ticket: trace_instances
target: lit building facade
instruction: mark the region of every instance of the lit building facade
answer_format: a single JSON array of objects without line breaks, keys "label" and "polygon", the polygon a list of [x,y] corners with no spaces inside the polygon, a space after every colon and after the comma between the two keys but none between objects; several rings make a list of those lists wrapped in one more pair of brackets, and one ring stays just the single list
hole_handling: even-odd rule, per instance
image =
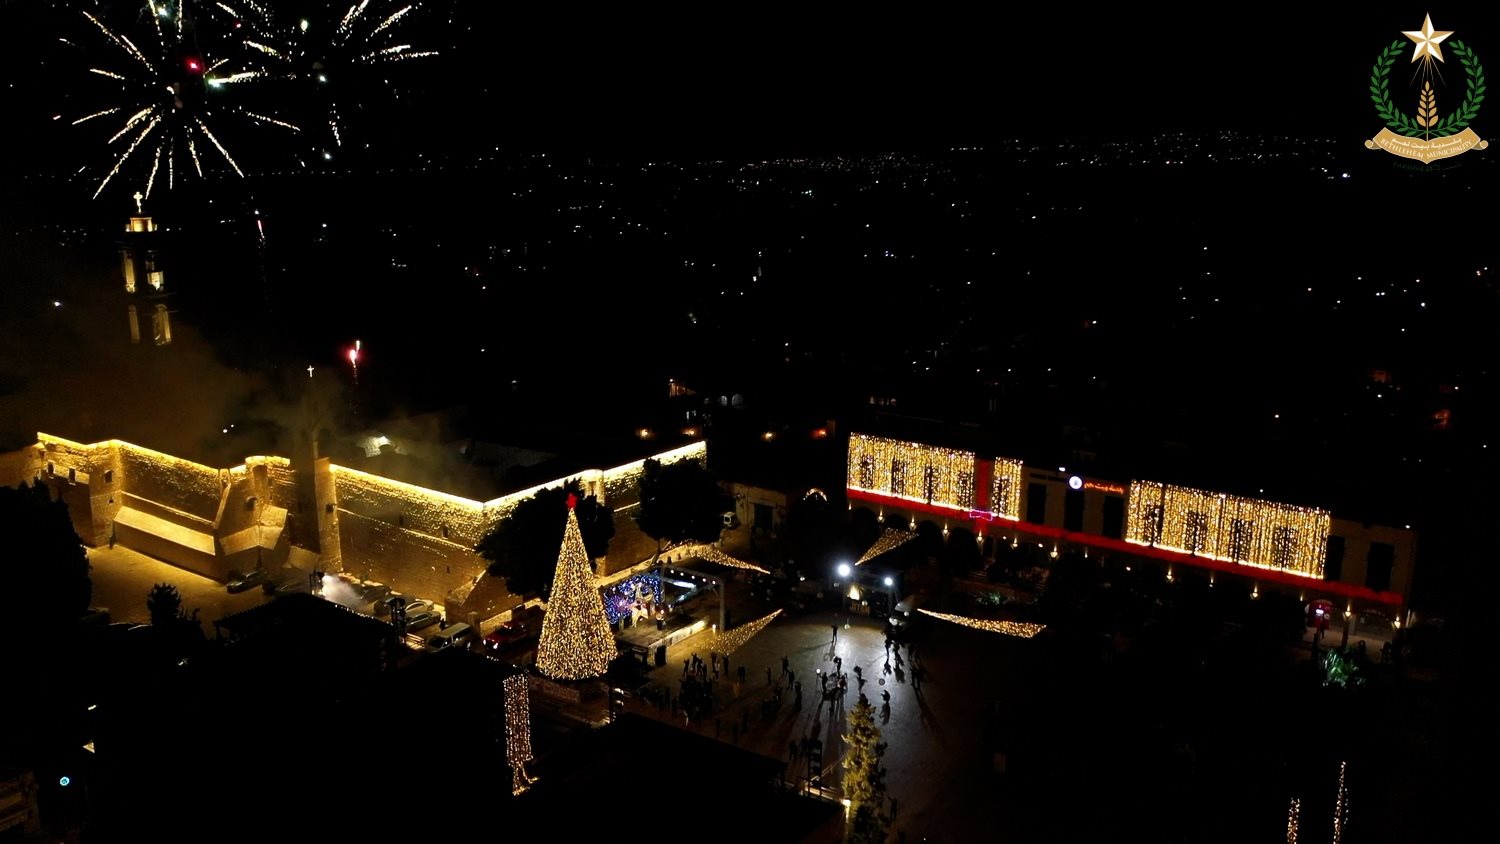
[{"label": "lit building facade", "polygon": [[1249,580],[1257,590],[1262,584],[1295,589],[1304,599],[1325,598],[1352,612],[1370,613],[1399,622],[1408,605],[1416,553],[1416,534],[1408,528],[1379,526],[1338,518],[1327,510],[1145,480],[1115,481],[1024,465],[1023,461],[855,433],[849,438],[847,493],[851,506],[870,506],[883,524],[914,530],[923,521],[937,524],[946,540],[953,528],[966,528],[988,549],[995,542],[1035,542],[1050,550],[1094,549],[1158,560],[1171,578],[1179,566],[1208,571],[1211,579],[1226,575]]},{"label": "lit building facade", "polygon": [[[77,534],[90,547],[112,542],[217,580],[226,580],[230,571],[277,570],[284,565],[348,575],[389,585],[394,591],[444,603],[451,619],[464,619],[476,627],[517,607],[525,598],[508,593],[503,579],[488,576],[487,562],[473,550],[482,537],[528,496],[573,480],[615,512],[616,536],[598,570],[600,576],[636,565],[655,543],[630,541],[645,458],[667,463],[706,459],[706,443],[698,441],[609,469],[589,469],[483,502],[317,460],[310,470],[298,470],[284,457],[256,456],[230,468],[215,468],[118,440],[86,444],[38,433],[38,443],[0,456],[0,483],[12,486],[41,479],[66,503]],[[312,471],[316,489],[315,501],[298,495],[299,471]]]}]

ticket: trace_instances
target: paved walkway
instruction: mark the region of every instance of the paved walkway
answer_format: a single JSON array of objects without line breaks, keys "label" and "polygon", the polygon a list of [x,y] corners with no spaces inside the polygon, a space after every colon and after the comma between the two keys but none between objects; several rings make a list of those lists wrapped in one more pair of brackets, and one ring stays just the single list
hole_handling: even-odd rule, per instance
[{"label": "paved walkway", "polygon": [[208,635],[213,635],[212,621],[260,604],[268,599],[259,587],[236,594],[230,594],[222,583],[136,552],[117,544],[113,549],[104,546],[87,549],[93,585],[92,606],[108,608],[112,622],[147,623],[149,619],[145,602],[152,586],[159,583],[169,583],[177,588],[182,598],[182,606],[189,613],[200,608],[200,618]]},{"label": "paved walkway", "polygon": [[[901,829],[915,842],[929,823],[976,836],[966,840],[992,840],[998,811],[987,791],[989,756],[983,741],[983,709],[999,692],[1008,655],[1025,642],[948,625],[936,625],[914,656],[903,647],[900,673],[892,651],[892,674],[884,674],[884,637],[880,620],[855,616],[849,619],[825,611],[799,616],[781,616],[731,657],[731,668],[747,667],[747,683],[740,688],[722,678],[715,684],[719,741],[735,742],[735,725],[750,725],[738,735],[738,745],[786,761],[790,742],[809,735],[823,740],[824,785],[838,788],[846,712],[856,704],[859,691],[853,668],[859,664],[866,679],[864,691],[877,712],[877,722],[888,748],[885,759],[889,792],[899,800],[891,841]],[[708,660],[711,640],[706,632],[669,649],[667,666],[652,671],[653,685],[679,691],[684,661],[695,652]],[[761,705],[778,683],[785,689],[780,667],[783,654],[805,693],[801,710],[793,707],[793,694],[783,691],[783,703],[769,720],[762,718]],[[840,657],[850,685],[843,708],[820,702],[818,670],[833,671],[835,655]],[[630,709],[714,737],[714,714],[693,724],[645,701],[631,701]],[[919,695],[909,672],[914,658],[923,668],[924,678]],[[890,719],[880,719],[881,691],[891,692]],[[787,772],[797,782],[808,773],[803,759]]]}]

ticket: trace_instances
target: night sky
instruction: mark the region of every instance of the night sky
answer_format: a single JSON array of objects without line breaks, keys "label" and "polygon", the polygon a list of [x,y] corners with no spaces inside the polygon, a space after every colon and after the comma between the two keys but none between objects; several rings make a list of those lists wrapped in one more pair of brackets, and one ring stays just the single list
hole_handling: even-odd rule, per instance
[{"label": "night sky", "polygon": [[[1120,5],[1087,12],[1054,4],[1028,9],[888,9],[869,7],[837,12],[765,5],[728,10],[620,10],[583,16],[553,9],[518,11],[513,5],[439,0],[421,5],[407,25],[413,44],[443,50],[438,60],[404,67],[395,87],[403,92],[379,135],[385,143],[400,138],[431,153],[504,145],[594,154],[755,155],[919,149],[986,144],[1009,138],[1105,137],[1165,130],[1234,129],[1343,139],[1378,130],[1365,89],[1373,58],[1384,45],[1432,13],[1437,29],[1452,29],[1485,59],[1500,39],[1492,17],[1477,6],[1343,3],[1298,6],[1253,5],[1225,13]],[[84,30],[74,3],[10,3],[3,68],[19,124],[42,125],[60,106],[55,81],[78,62],[57,52],[54,32]],[[44,158],[59,140],[44,129],[11,138],[19,149]],[[295,14],[313,3],[285,2],[273,6]]]}]

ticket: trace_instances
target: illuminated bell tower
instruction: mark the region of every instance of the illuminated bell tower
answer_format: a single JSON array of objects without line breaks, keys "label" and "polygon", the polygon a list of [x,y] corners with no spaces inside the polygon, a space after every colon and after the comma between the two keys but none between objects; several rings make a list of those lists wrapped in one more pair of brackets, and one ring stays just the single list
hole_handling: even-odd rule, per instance
[{"label": "illuminated bell tower", "polygon": [[128,301],[128,318],[131,342],[139,344],[141,340],[143,319],[149,319],[150,334],[156,346],[166,346],[172,341],[169,309],[166,302],[167,295],[164,289],[164,273],[159,264],[159,246],[156,226],[152,217],[144,214],[142,208],[143,195],[138,191],[133,197],[137,206],[136,214],[130,217],[120,249],[122,274]]}]

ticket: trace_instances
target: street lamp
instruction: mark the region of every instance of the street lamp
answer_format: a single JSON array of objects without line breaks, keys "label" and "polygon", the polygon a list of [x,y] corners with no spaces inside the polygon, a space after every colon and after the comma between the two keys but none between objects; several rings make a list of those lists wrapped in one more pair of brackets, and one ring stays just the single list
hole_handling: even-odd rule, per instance
[{"label": "street lamp", "polygon": [[836,571],[841,578],[847,578],[850,574],[852,570],[849,564],[845,563],[840,563],[837,567]]}]

